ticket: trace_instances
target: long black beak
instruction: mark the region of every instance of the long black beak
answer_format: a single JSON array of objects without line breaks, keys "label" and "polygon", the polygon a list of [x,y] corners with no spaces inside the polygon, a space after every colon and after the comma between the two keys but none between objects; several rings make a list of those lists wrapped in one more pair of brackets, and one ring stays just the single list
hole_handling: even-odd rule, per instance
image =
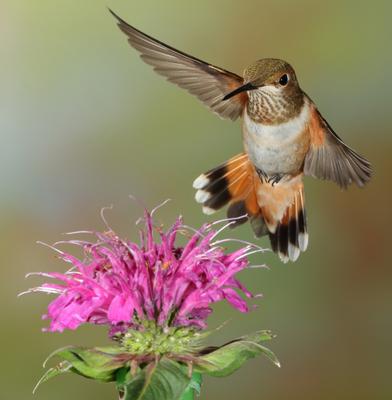
[{"label": "long black beak", "polygon": [[223,97],[222,101],[225,101],[236,95],[245,91],[247,91],[257,89],[257,86],[255,86],[251,83],[247,83],[239,87],[231,92],[227,94]]}]

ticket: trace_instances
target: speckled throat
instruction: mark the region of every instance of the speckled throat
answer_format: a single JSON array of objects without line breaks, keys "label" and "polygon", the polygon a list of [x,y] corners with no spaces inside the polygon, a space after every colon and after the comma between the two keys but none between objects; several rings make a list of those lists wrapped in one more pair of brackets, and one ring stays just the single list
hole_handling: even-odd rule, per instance
[{"label": "speckled throat", "polygon": [[248,92],[249,100],[247,104],[247,112],[250,118],[256,122],[271,125],[277,125],[286,122],[299,115],[300,112],[304,103],[304,93],[299,89],[293,90],[283,96],[281,93],[276,93],[266,87],[254,90]]}]

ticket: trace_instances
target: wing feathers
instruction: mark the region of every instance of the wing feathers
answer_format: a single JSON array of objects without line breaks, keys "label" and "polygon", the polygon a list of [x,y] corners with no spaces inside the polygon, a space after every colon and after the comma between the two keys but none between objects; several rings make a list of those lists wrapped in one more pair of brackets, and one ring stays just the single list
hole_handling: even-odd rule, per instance
[{"label": "wing feathers", "polygon": [[331,180],[335,182],[344,189],[350,184],[355,183],[361,187],[371,178],[371,165],[366,159],[358,154],[352,149],[346,145],[332,129],[313,104],[310,125],[309,123],[311,141],[310,142],[310,148],[306,156],[304,166],[304,173],[317,178]]},{"label": "wing feathers", "polygon": [[141,53],[141,58],[148,64],[152,66],[157,73],[164,76],[171,82],[185,89],[189,92],[197,97],[215,113],[222,118],[226,118],[234,120],[240,116],[247,98],[245,93],[240,94],[224,102],[223,97],[234,89],[242,85],[243,80],[240,76],[215,66],[209,64],[161,42],[129,25],[112,11],[110,11],[117,20],[119,28],[127,35],[129,44]]}]

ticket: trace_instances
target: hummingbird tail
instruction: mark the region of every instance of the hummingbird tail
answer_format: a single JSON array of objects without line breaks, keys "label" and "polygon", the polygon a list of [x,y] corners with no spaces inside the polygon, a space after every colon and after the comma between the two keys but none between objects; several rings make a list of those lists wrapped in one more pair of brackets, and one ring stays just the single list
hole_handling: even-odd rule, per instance
[{"label": "hummingbird tail", "polygon": [[261,180],[254,167],[245,153],[241,153],[215,168],[201,175],[193,182],[193,186],[197,191],[195,195],[196,202],[203,204],[203,213],[210,215],[228,204],[227,216],[233,220],[232,228],[249,221],[254,232],[257,237],[268,235],[270,239],[273,251],[277,253],[283,262],[294,261],[299,257],[301,251],[306,251],[308,239],[304,203],[302,176],[295,177],[289,180],[283,180],[277,184],[272,184]]},{"label": "hummingbird tail", "polygon": [[[279,215],[269,213],[263,206],[266,222],[269,229],[269,234],[272,250],[277,253],[283,262],[292,261],[296,261],[301,253],[307,249],[308,243],[308,238],[303,188],[302,182],[300,186],[296,191],[289,193],[283,203],[289,204],[284,212],[283,217],[279,219]],[[268,211],[275,210],[276,212],[277,207],[272,205]],[[268,214],[270,214],[271,220],[266,219]]]},{"label": "hummingbird tail", "polygon": [[196,202],[203,204],[203,212],[209,215],[230,203],[228,214],[229,219],[244,216],[236,221],[236,225],[246,222],[249,215],[258,214],[259,208],[253,186],[254,168],[244,152],[233,157],[226,162],[216,167],[201,175],[193,182],[193,187],[198,190],[195,195]]}]

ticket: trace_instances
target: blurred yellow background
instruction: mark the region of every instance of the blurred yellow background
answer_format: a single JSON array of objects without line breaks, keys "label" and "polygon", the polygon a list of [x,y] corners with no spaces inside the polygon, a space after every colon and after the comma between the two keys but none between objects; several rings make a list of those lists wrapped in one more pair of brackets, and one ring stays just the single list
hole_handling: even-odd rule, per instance
[{"label": "blurred yellow background", "polygon": [[[230,378],[205,379],[201,399],[260,399],[289,400],[392,399],[390,351],[392,298],[391,233],[391,175],[392,159],[391,112],[392,66],[390,6],[388,1],[288,1],[232,0],[206,1],[44,0],[37,1],[3,0],[0,6],[0,133],[1,137],[0,178],[0,238],[2,327],[0,372],[1,398],[30,399],[32,388],[43,372],[40,364],[51,351],[66,344],[93,345],[107,344],[106,329],[86,326],[73,333],[50,334],[39,331],[48,323],[39,319],[51,298],[40,294],[17,298],[16,294],[43,281],[37,278],[23,279],[27,272],[66,269],[49,250],[35,243],[36,239],[50,243],[63,239],[62,232],[89,228],[104,229],[98,213],[102,206],[113,204],[114,208],[107,216],[112,226],[125,236],[137,239],[134,223],[142,209],[127,197],[131,193],[152,207],[169,197],[174,200],[160,211],[159,219],[169,225],[177,214],[184,214],[187,223],[197,227],[207,219],[193,199],[192,181],[196,176],[241,151],[240,124],[220,120],[188,94],[165,81],[138,59],[106,9],[108,5],[132,25],[178,48],[237,73],[258,58],[276,57],[288,60],[296,69],[302,88],[315,100],[325,117],[347,143],[372,161],[375,171],[373,181],[363,190],[353,187],[343,193],[335,184],[305,179],[311,245],[295,264],[282,265],[272,253],[253,258],[254,263],[268,263],[272,270],[248,270],[240,276],[252,290],[265,293],[257,310],[245,316],[220,303],[209,323],[213,328],[230,319],[229,323],[211,339],[216,343],[263,328],[270,328],[278,335],[271,346],[283,364],[280,370],[264,359],[253,360]],[[39,400],[102,399],[116,398],[113,385],[95,383],[69,374],[43,385],[35,396]],[[225,234],[254,241],[248,225]]]}]

